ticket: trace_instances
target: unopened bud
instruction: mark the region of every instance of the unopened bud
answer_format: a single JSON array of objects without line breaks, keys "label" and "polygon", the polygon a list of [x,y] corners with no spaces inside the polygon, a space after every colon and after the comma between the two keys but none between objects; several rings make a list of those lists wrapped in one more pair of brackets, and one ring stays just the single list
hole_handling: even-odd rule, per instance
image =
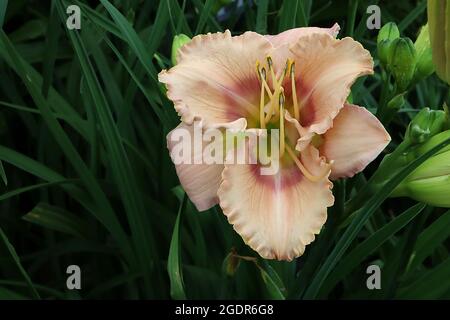
[{"label": "unopened bud", "polygon": [[[412,172],[392,193],[391,197],[407,196],[415,200],[439,207],[450,207],[450,149],[448,145],[436,153],[436,154],[429,158]],[[422,146],[421,146],[413,153],[417,156],[425,153],[446,140],[450,139],[450,131],[444,131],[434,136]]]},{"label": "unopened bud", "polygon": [[171,60],[173,65],[176,65],[177,63],[177,57],[178,51],[182,46],[191,41],[191,40],[187,35],[183,34],[178,34],[173,38],[171,54]]},{"label": "unopened bud", "polygon": [[389,49],[388,62],[388,68],[392,73],[395,79],[397,86],[397,91],[402,92],[406,90],[411,82],[414,75],[415,70],[416,58],[416,54],[414,46],[412,42],[409,38],[396,38],[392,43]]},{"label": "unopened bud", "polygon": [[377,46],[378,56],[382,65],[386,65],[388,61],[388,54],[390,46],[393,40],[394,40],[400,36],[399,30],[397,26],[394,22],[389,22],[383,26],[380,30],[378,34],[377,41]]},{"label": "unopened bud", "polygon": [[405,140],[409,139],[411,145],[423,143],[435,135],[441,132],[444,128],[446,121],[446,113],[442,110],[431,110],[428,108],[424,108],[416,115],[407,128],[405,136]]}]

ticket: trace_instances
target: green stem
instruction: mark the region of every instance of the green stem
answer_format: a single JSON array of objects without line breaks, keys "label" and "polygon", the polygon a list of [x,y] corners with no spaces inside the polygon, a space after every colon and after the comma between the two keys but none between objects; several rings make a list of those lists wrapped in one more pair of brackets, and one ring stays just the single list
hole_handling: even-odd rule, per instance
[{"label": "green stem", "polygon": [[358,5],[359,0],[352,0],[349,2],[348,15],[347,34],[349,37],[353,37],[354,33],[354,29],[355,21]]},{"label": "green stem", "polygon": [[376,115],[378,119],[382,119],[385,117],[385,113],[387,105],[390,100],[393,96],[391,90],[390,91],[391,74],[383,69],[382,70],[382,85],[380,97],[380,102],[377,110]]}]

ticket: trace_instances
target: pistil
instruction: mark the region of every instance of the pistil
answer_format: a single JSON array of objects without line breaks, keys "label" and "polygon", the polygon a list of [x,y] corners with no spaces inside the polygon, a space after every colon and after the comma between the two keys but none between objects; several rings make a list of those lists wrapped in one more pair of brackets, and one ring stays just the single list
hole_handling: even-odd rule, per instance
[{"label": "pistil", "polygon": [[[260,100],[260,106],[259,110],[260,114],[260,125],[262,129],[265,129],[265,116],[264,112],[265,100],[265,91],[264,93],[265,88],[263,84],[261,85]],[[260,72],[259,68],[258,66],[258,70],[260,77],[261,81],[265,83],[266,73],[265,68],[262,68]]]},{"label": "pistil", "polygon": [[280,118],[279,116],[280,124],[280,156],[281,158],[284,154],[285,150],[285,140],[284,115],[284,105],[285,101],[284,90],[282,87],[279,96],[279,104]]},{"label": "pistil", "polygon": [[289,145],[286,145],[286,149],[289,155],[295,163],[299,169],[306,178],[312,182],[316,182],[319,181],[324,178],[330,173],[333,162],[327,163],[324,172],[316,176],[316,175],[311,174],[298,158],[294,151],[293,150]]}]

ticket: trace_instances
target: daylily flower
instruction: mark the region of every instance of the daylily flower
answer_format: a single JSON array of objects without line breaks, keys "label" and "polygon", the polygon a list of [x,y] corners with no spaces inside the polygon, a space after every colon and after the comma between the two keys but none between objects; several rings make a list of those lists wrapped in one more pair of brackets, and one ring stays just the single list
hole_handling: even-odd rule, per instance
[{"label": "daylily flower", "polygon": [[[259,164],[181,164],[175,166],[182,186],[200,212],[219,203],[228,220],[249,246],[266,259],[290,260],[303,254],[305,247],[313,241],[326,221],[327,208],[334,204],[331,179],[350,177],[360,171],[380,153],[390,141],[390,137],[378,120],[364,108],[346,103],[351,86],[358,77],[373,73],[373,61],[368,51],[351,38],[335,39],[340,27],[336,24],[331,28],[299,28],[289,30],[275,36],[264,36],[250,31],[238,36],[231,36],[230,31],[196,36],[179,50],[176,66],[159,74],[159,80],[167,86],[167,94],[181,118],[181,124],[168,135],[168,147],[170,151],[174,146],[170,138],[177,129],[191,130],[195,120],[201,120],[204,128],[232,128],[236,130],[280,129],[280,169],[276,175],[260,175]],[[193,154],[194,158],[203,156]]]}]

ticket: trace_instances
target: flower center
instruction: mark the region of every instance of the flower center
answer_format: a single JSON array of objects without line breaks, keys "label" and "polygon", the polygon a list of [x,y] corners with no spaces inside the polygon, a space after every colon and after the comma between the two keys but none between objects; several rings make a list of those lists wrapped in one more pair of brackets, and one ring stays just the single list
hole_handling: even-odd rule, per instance
[{"label": "flower center", "polygon": [[[305,177],[314,182],[322,179],[329,173],[332,163],[327,164],[323,173],[316,175],[311,174],[298,157],[298,152],[286,143],[285,128],[285,110],[286,98],[284,93],[283,82],[287,76],[291,81],[292,103],[294,118],[300,122],[300,109],[297,97],[295,71],[295,63],[292,59],[287,59],[283,72],[277,77],[273,65],[272,59],[269,55],[266,59],[268,71],[263,65],[263,68],[258,60],[256,63],[256,70],[261,84],[259,114],[259,122],[262,129],[269,127],[273,127],[273,123],[279,126],[279,153],[280,159],[284,156],[285,152],[294,162]],[[270,88],[268,81],[268,72],[270,76],[272,85]],[[269,101],[266,104],[266,95]]]}]

